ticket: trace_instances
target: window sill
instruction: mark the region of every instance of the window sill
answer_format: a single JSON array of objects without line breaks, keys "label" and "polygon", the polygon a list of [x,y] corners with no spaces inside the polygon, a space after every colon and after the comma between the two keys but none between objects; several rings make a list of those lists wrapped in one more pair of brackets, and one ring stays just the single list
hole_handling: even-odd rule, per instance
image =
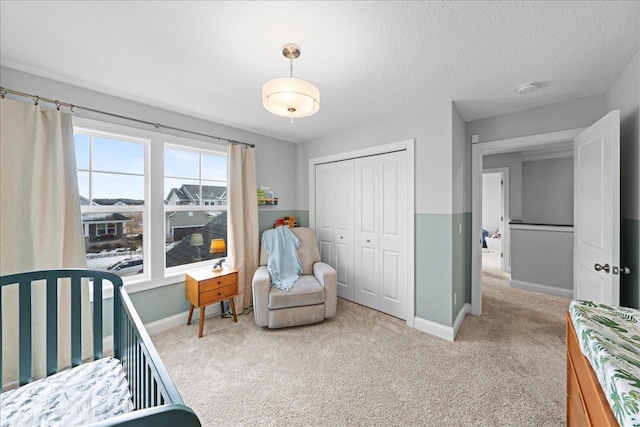
[{"label": "window sill", "polygon": [[[151,280],[147,278],[142,278],[137,280],[133,280],[126,284],[124,286],[128,294],[131,294],[178,283],[184,282],[184,272],[173,272],[171,275],[160,279]],[[103,299],[113,298],[113,284],[106,282],[103,286]],[[93,302],[93,288],[91,285],[89,289],[90,302]]]}]

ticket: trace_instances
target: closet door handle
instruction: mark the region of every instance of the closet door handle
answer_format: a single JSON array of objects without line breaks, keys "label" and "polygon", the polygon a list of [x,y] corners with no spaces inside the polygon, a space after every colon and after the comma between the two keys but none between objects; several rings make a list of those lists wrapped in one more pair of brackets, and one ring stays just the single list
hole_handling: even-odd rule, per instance
[{"label": "closet door handle", "polygon": [[609,264],[599,265],[601,264],[597,263],[594,265],[594,269],[597,271],[599,271],[603,270],[607,273],[609,273],[610,269],[610,268]]}]

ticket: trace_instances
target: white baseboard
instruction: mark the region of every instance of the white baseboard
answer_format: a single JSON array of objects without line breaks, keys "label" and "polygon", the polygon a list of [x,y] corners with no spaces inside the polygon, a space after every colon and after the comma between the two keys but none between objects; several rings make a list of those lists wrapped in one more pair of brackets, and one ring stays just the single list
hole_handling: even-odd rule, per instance
[{"label": "white baseboard", "polygon": [[516,280],[510,280],[510,286],[515,288],[559,296],[567,298],[573,298],[573,290],[545,285],[522,281]]},{"label": "white baseboard", "polygon": [[456,317],[456,318],[452,327],[447,326],[415,316],[414,327],[421,331],[453,342],[462,323],[466,313],[470,313],[471,308],[470,304],[465,304],[461,309]]},{"label": "white baseboard", "polygon": [[[187,311],[152,322],[144,325],[150,337],[172,328],[186,324],[188,317],[188,311]],[[215,304],[207,307],[205,319],[214,316],[219,316],[221,311],[219,304]],[[103,352],[109,352],[113,350],[113,335],[103,338]],[[194,309],[192,320],[192,324],[199,322],[200,314],[200,310]]]},{"label": "white baseboard", "polygon": [[471,305],[466,303],[463,306],[460,310],[454,322],[453,327],[453,334],[454,340],[457,335],[458,331],[462,324],[464,319],[465,315],[470,313],[471,311]]}]

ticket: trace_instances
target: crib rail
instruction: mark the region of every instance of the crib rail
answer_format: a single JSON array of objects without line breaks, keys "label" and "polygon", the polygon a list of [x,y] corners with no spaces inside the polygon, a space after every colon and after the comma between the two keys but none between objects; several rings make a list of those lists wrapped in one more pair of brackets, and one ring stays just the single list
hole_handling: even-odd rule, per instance
[{"label": "crib rail", "polygon": [[[70,287],[71,317],[70,331],[71,335],[71,351],[69,365],[73,367],[80,365],[82,361],[82,341],[81,294],[83,279],[93,279],[94,301],[102,301],[103,280],[111,283],[115,289],[122,287],[122,279],[112,273],[77,269],[63,269],[61,270],[46,270],[8,275],[0,277],[0,288],[7,286],[14,285],[18,287],[19,357],[18,376],[19,384],[23,385],[32,381],[32,306],[33,282],[43,282],[46,289],[45,315],[46,321],[46,376],[56,373],[58,369],[58,304],[59,292],[58,285],[63,279],[68,279]],[[103,319],[102,304],[94,304],[93,311],[93,354],[94,360],[103,357],[103,335],[102,331]],[[0,343],[3,343],[2,330],[2,316],[0,316]],[[0,384],[2,384],[2,356],[0,352]],[[2,292],[0,292],[0,308],[2,303]]]},{"label": "crib rail", "polygon": [[[126,374],[135,410],[99,423],[95,426],[143,426],[158,427],[164,425],[201,426],[194,412],[184,404],[125,289],[121,278],[109,272],[78,269],[57,270],[47,270],[15,274],[0,277],[0,345],[4,345],[2,334],[2,288],[13,285],[18,287],[18,319],[19,323],[18,342],[18,378],[21,386],[32,381],[32,296],[35,282],[43,283],[46,288],[46,375],[57,373],[58,363],[58,303],[59,293],[58,284],[65,279],[69,281],[71,309],[71,353],[69,365],[74,367],[82,364],[82,344],[81,291],[86,279],[93,279],[93,359],[103,358],[103,316],[102,293],[104,282],[110,282],[114,287],[113,322],[114,356],[120,360]],[[2,354],[0,350],[0,384],[2,384]]]},{"label": "crib rail", "polygon": [[[118,310],[119,316],[114,318],[114,356],[120,360],[126,372],[133,401],[136,409],[142,409],[170,403],[184,404],[156,350],[128,295],[123,288],[114,294],[114,305],[121,304],[122,309]],[[117,336],[115,333],[117,329],[121,332]]]}]

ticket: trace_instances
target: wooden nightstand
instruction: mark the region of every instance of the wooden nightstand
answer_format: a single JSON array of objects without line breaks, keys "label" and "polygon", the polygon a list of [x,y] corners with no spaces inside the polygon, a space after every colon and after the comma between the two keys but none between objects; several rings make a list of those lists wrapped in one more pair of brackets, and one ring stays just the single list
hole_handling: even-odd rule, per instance
[{"label": "wooden nightstand", "polygon": [[221,314],[223,311],[223,301],[229,300],[234,320],[234,322],[237,322],[236,310],[233,298],[238,295],[238,271],[231,269],[225,269],[219,272],[215,272],[209,269],[187,273],[185,279],[185,291],[187,300],[190,302],[190,309],[187,324],[190,325],[194,308],[200,308],[199,337],[202,337],[205,312],[205,307],[216,302],[220,302],[221,306]]}]

